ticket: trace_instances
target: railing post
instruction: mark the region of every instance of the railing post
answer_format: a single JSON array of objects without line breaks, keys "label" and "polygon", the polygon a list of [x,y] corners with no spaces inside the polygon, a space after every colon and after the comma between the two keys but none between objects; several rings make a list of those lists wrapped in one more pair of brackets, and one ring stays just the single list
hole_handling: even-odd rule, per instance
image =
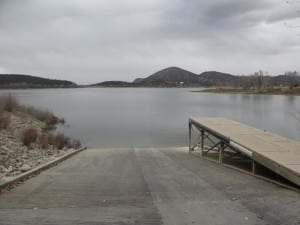
[{"label": "railing post", "polygon": [[252,162],[252,172],[253,174],[257,174],[257,166],[255,161],[253,159]]},{"label": "railing post", "polygon": [[191,131],[192,125],[190,119],[189,122],[189,152],[192,151],[191,144]]},{"label": "railing post", "polygon": [[202,152],[201,153],[203,157],[204,154],[204,130],[201,129],[201,150]]}]

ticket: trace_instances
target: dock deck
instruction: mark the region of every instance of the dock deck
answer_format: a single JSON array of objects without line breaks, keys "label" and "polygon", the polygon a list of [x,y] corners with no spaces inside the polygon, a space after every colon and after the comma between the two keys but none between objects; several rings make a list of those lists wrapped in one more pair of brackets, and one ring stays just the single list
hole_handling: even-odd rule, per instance
[{"label": "dock deck", "polygon": [[[300,142],[293,140],[265,131],[231,120],[225,118],[207,117],[191,117],[189,121],[189,131],[190,143],[189,150],[192,151],[199,147],[205,155],[204,146],[204,142],[205,138],[209,138],[208,135],[211,135],[218,140],[208,151],[214,149],[219,153],[219,162],[222,163],[226,147],[230,149],[236,154],[240,154],[253,160],[252,171],[255,174],[255,163],[258,163],[295,184],[300,186]],[[195,145],[192,147],[191,130],[194,125],[200,132],[200,134]]]}]

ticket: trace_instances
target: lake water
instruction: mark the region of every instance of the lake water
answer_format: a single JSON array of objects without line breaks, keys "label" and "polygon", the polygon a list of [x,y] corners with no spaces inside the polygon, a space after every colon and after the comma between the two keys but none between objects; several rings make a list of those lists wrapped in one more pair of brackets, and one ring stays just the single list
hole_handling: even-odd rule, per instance
[{"label": "lake water", "polygon": [[132,147],[187,146],[188,120],[189,116],[218,116],[225,117],[235,120],[294,139],[300,140],[300,96],[253,95],[231,94],[196,93],[190,91],[196,89],[174,88],[167,89],[159,88],[84,88],[82,89],[37,89],[2,91],[0,93],[9,92],[16,96],[21,102],[45,109],[49,109],[56,114],[65,118],[69,126],[58,128],[71,136],[77,138],[90,147]]}]

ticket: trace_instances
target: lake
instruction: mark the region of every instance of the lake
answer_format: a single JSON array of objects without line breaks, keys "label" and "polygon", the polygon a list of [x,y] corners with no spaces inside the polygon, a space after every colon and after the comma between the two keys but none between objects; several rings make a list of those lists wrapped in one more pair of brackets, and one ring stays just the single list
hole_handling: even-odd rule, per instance
[{"label": "lake", "polygon": [[300,140],[300,96],[255,95],[239,94],[219,94],[190,92],[196,89],[176,88],[79,88],[77,89],[38,89],[16,90],[1,90],[0,94],[10,92],[18,98],[20,102],[45,109],[49,109],[59,116],[64,117],[68,125],[58,128],[68,135],[79,139],[89,147],[145,147],[188,146],[188,117],[193,116],[216,116],[225,117],[235,120],[294,139]]}]

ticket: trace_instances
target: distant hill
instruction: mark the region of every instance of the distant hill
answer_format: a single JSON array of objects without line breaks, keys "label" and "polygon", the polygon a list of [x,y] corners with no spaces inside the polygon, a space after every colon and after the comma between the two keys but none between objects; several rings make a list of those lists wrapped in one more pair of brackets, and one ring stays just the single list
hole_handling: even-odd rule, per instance
[{"label": "distant hill", "polygon": [[100,83],[95,84],[90,86],[109,87],[238,87],[243,88],[267,86],[269,87],[282,85],[285,86],[289,86],[291,83],[292,78],[294,85],[300,85],[300,76],[291,77],[286,75],[272,76],[259,76],[255,75],[247,76],[238,76],[227,73],[220,72],[216,71],[207,71],[202,73],[198,75],[192,72],[182,69],[178,67],[168,67],[152,74],[150,76],[143,78],[136,78],[133,82],[113,81],[107,81]]},{"label": "distant hill", "polygon": [[165,69],[164,69],[157,72],[143,79],[139,78],[134,81],[134,83],[139,84],[148,84],[159,85],[157,84],[166,85],[174,85],[182,83],[189,85],[190,84],[197,84],[198,82],[198,75],[186,70],[176,67],[170,67]]},{"label": "distant hill", "polygon": [[102,87],[130,87],[134,86],[134,84],[130,82],[118,81],[107,81],[103,82],[91,85],[89,86]]},{"label": "distant hill", "polygon": [[232,84],[232,82],[236,82],[240,79],[238,77],[227,73],[223,73],[215,71],[210,71],[204,72],[199,75],[183,69],[176,67],[170,67],[159,71],[145,78],[136,78],[133,83],[146,86],[154,85],[152,86],[180,86],[178,85],[185,86],[220,86]]},{"label": "distant hill", "polygon": [[240,78],[237,76],[231,75],[231,74],[214,71],[209,71],[201,73],[198,77],[198,81],[201,86],[226,86],[234,84],[239,82]]},{"label": "distant hill", "polygon": [[[274,84],[277,85],[288,85],[289,80],[288,80],[286,75],[280,75],[273,77]],[[296,83],[298,83],[299,85],[300,81],[300,76],[295,76],[294,78]]]},{"label": "distant hill", "polygon": [[63,80],[50,79],[33,76],[29,75],[17,74],[0,74],[0,88],[62,88],[75,87],[77,86],[74,82]]}]

